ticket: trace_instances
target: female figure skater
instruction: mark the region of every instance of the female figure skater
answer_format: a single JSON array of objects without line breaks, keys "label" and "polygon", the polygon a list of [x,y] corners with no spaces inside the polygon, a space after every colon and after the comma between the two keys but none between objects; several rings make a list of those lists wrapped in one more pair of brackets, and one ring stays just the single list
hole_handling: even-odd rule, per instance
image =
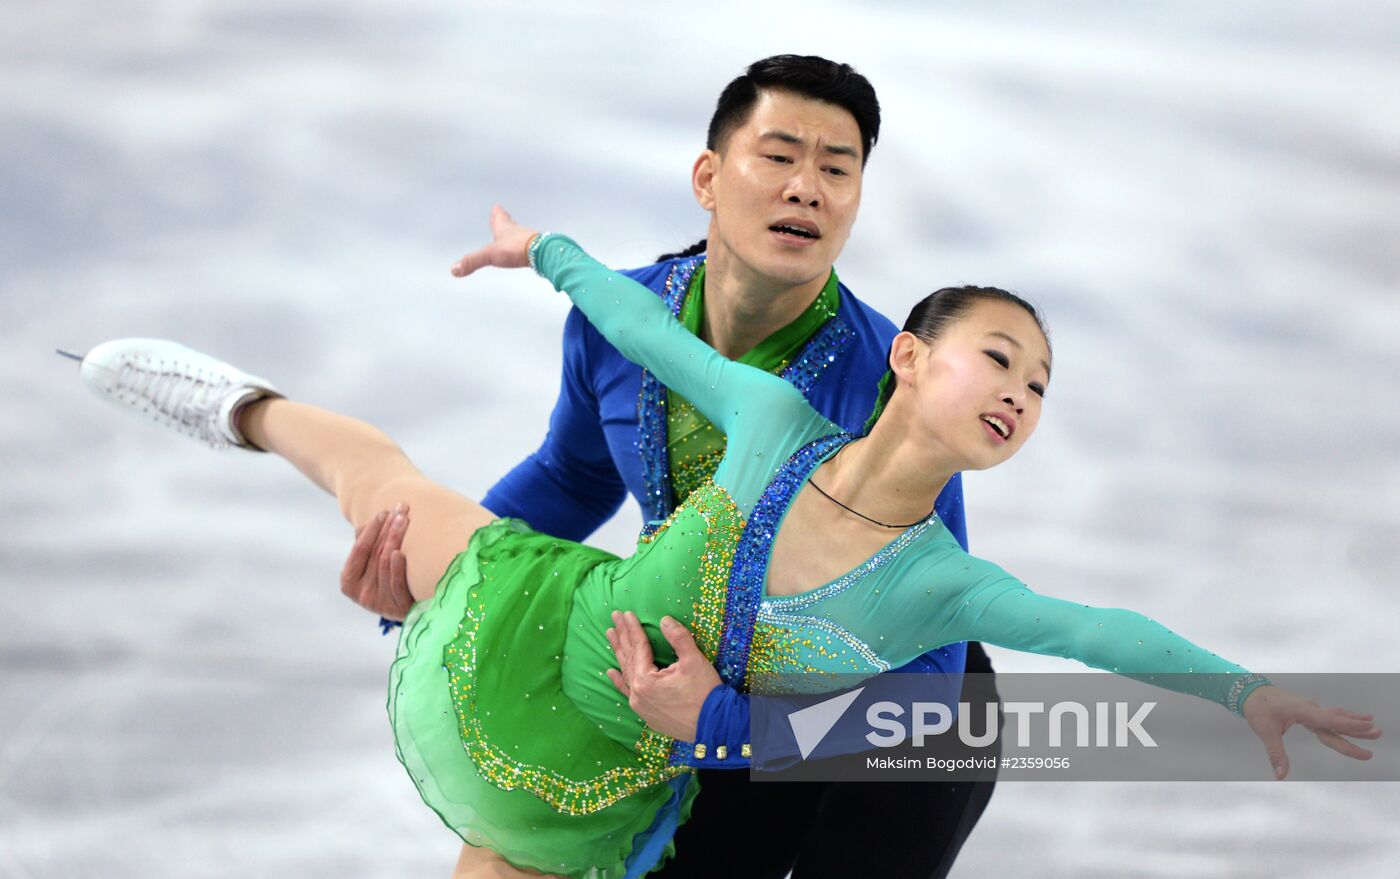
[{"label": "female figure skater", "polygon": [[662,858],[669,834],[652,821],[669,798],[694,796],[680,758],[690,746],[648,730],[606,676],[614,660],[607,641],[614,606],[634,607],[663,664],[673,657],[656,627],[667,615],[682,621],[729,683],[804,672],[875,675],[945,643],[970,640],[1065,657],[1126,674],[1198,674],[1193,692],[1241,713],[1264,743],[1279,779],[1288,771],[1280,736],[1294,722],[1308,727],[1326,746],[1359,760],[1371,754],[1343,737],[1379,737],[1369,715],[1320,708],[1126,610],[1097,609],[1037,595],[998,567],[967,555],[930,511],[952,473],[989,468],[1009,459],[1035,431],[1050,373],[1049,343],[1031,306],[995,288],[945,288],[918,304],[890,350],[893,390],[868,436],[853,438],[812,410],[792,384],[726,359],[681,327],[653,293],[597,263],[568,238],[520,227],[497,207],[492,216],[494,243],[461,259],[452,272],[463,277],[484,266],[533,267],[569,296],[612,345],[690,401],[728,437],[727,451],[712,480],[701,487],[628,559],[539,533],[425,479],[388,437],[367,424],[282,398],[267,382],[172,343],[133,339],[106,343],[84,357],[82,376],[99,394],[222,445],[240,445],[280,454],[335,498],[355,526],[403,500],[417,520],[403,545],[414,599],[390,675],[389,708],[399,755],[424,799],[465,841],[458,875],[525,875],[533,869],[576,877],[639,876]]}]

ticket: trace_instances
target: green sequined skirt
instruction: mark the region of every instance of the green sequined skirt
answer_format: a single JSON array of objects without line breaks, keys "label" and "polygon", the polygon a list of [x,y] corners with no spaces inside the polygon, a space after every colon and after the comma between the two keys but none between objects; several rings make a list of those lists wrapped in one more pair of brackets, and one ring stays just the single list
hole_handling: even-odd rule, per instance
[{"label": "green sequined skirt", "polygon": [[[605,658],[595,650],[569,653],[570,627],[584,627],[573,615],[576,592],[618,565],[615,555],[535,532],[517,520],[501,519],[477,531],[442,577],[433,599],[416,604],[406,619],[390,675],[388,708],[399,756],[426,803],[467,843],[490,847],[517,865],[570,876],[610,879],[624,876],[624,861],[674,792],[667,782],[686,770],[665,765],[669,739],[645,733],[630,743],[565,694],[580,692],[577,680],[595,684]],[[682,821],[698,786],[691,783],[682,801]]]}]

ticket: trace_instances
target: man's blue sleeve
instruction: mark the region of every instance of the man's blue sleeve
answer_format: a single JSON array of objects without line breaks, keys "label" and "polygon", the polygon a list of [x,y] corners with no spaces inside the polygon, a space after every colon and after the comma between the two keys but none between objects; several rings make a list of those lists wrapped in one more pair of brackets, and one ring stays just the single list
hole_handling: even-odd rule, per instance
[{"label": "man's blue sleeve", "polygon": [[575,308],[566,319],[563,336],[564,358],[560,390],[543,444],[496,483],[482,500],[482,505],[498,515],[522,518],[538,531],[573,540],[583,540],[616,512],[626,497],[626,489],[614,463],[602,429],[598,400],[587,377],[590,341],[586,318]]},{"label": "man's blue sleeve", "polygon": [[719,684],[712,689],[702,706],[693,752],[678,762],[698,768],[741,769],[748,768],[750,761],[749,732],[750,703],[749,696],[730,686]]}]

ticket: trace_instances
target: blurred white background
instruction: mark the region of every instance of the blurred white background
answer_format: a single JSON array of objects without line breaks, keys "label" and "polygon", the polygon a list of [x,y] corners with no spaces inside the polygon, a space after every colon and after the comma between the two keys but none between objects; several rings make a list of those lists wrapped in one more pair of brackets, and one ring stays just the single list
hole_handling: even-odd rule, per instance
[{"label": "blurred white background", "polygon": [[[382,712],[384,675],[394,644],[336,590],[350,534],[332,504],[274,460],[216,455],[96,404],[53,351],[135,334],[176,338],[269,377],[290,394],[373,420],[392,432],[429,473],[475,496],[539,442],[557,385],[563,300],[525,272],[452,280],[447,266],[485,237],[488,206],[499,200],[525,222],[572,234],[611,265],[634,266],[699,238],[706,220],[689,193],[689,172],[719,89],[756,57],[813,52],[853,63],[877,85],[886,121],[867,173],[863,213],[838,269],[851,288],[898,321],[920,295],[949,283],[992,283],[1025,292],[1049,312],[1057,364],[1039,437],[1012,465],[967,479],[973,547],[1049,594],[1140,610],[1242,664],[1265,672],[1400,671],[1395,583],[1400,571],[1400,16],[1393,2],[1184,2],[1147,8],[1112,2],[697,4],[684,14],[653,4],[193,0],[15,1],[0,8],[0,613],[0,877],[446,876],[457,846],[402,775]],[[1394,784],[1019,784],[1002,784],[953,875],[1211,877],[1390,874],[1400,857]],[[632,503],[598,542],[625,551],[639,519]],[[996,651],[999,670],[1068,669],[1065,663]],[[1295,761],[1327,758],[1301,731],[1288,738]]]}]

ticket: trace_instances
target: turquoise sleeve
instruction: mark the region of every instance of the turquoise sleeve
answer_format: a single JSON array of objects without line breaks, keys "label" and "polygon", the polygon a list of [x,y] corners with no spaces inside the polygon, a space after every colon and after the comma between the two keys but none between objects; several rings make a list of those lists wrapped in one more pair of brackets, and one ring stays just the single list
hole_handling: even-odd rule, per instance
[{"label": "turquoise sleeve", "polygon": [[970,559],[974,564],[968,568],[983,575],[960,595],[949,630],[958,640],[978,640],[1015,650],[1074,659],[1087,665],[1214,701],[1238,713],[1248,694],[1268,681],[1178,635],[1135,611],[1094,607],[1039,595],[996,566],[978,559]]},{"label": "turquoise sleeve", "polygon": [[653,373],[661,383],[687,399],[728,437],[729,452],[714,480],[734,491],[736,501],[746,510],[770,477],[773,468],[803,441],[837,429],[812,409],[799,390],[782,378],[724,357],[678,322],[663,302],[651,290],[597,262],[566,235],[542,235],[531,245],[531,263],[539,273],[568,296],[593,325],[623,356]]}]

